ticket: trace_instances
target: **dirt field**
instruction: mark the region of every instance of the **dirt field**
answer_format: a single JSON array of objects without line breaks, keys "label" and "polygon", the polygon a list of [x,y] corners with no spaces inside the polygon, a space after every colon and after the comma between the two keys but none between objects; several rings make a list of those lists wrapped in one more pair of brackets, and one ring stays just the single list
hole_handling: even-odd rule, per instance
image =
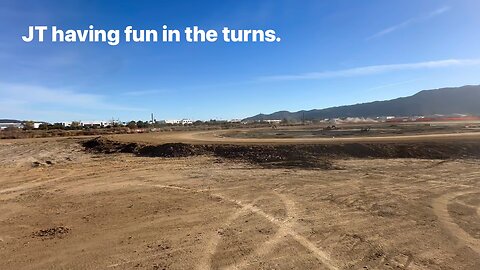
[{"label": "dirt field", "polygon": [[[350,124],[340,125],[337,130],[324,130],[325,126],[282,126],[275,129],[271,128],[251,128],[228,130],[198,131],[186,132],[172,132],[111,135],[104,136],[118,141],[156,144],[163,143],[174,143],[179,142],[195,144],[224,144],[228,143],[241,144],[330,144],[364,142],[390,142],[394,143],[403,141],[408,142],[463,141],[480,141],[480,123],[447,123],[427,124],[398,124],[394,125],[382,123],[380,124],[359,126]],[[368,131],[361,131],[367,127]]]},{"label": "dirt field", "polygon": [[[238,155],[232,158],[216,148],[209,152],[179,157],[148,157],[130,153],[105,154],[84,149],[81,144],[87,138],[65,139],[0,140],[0,269],[480,269],[480,160],[476,158],[394,158],[395,154],[387,158],[322,157],[322,167],[284,166],[266,166],[260,162],[265,156]],[[224,137],[221,133],[195,133],[120,135],[108,138],[125,143],[132,141],[146,143],[184,142],[198,144],[207,142],[248,144],[253,139]],[[453,134],[442,136],[433,134],[401,138],[402,142],[436,141],[467,141],[480,143],[476,133]],[[254,143],[289,144],[291,139],[266,139]],[[366,139],[369,143],[398,140],[391,137],[387,139]],[[270,152],[278,148],[265,148],[262,152],[275,161]],[[469,145],[468,153],[480,148]],[[190,152],[186,146],[176,146]],[[247,148],[253,151],[264,148]]]}]

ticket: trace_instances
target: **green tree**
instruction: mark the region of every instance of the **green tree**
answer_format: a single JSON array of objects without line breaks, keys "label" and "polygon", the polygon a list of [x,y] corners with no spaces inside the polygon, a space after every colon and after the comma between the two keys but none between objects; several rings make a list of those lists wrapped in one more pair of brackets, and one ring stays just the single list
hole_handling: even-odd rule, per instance
[{"label": "green tree", "polygon": [[145,128],[149,127],[149,126],[148,122],[144,122],[140,120],[136,122],[137,127],[140,128]]},{"label": "green tree", "polygon": [[130,121],[127,125],[128,128],[132,129],[136,129],[137,127],[137,123],[134,121]]},{"label": "green tree", "polygon": [[61,130],[65,129],[65,127],[63,123],[54,123],[55,124],[51,125],[51,128],[54,129],[63,129]]}]

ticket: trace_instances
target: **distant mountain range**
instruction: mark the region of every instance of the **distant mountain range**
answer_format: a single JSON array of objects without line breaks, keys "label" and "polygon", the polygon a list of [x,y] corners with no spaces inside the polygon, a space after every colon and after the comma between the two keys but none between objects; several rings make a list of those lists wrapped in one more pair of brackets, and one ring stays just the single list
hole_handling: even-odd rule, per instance
[{"label": "distant mountain range", "polygon": [[304,110],[296,112],[281,111],[270,114],[259,114],[255,116],[244,119],[244,121],[275,120],[281,120],[286,119],[290,121],[313,120],[319,120],[329,118],[360,117],[403,116],[429,116],[439,114],[444,115],[463,114],[480,116],[480,85],[475,86],[466,86],[454,88],[446,88],[421,91],[414,95],[385,101],[378,101],[367,103],[327,108],[325,109]]},{"label": "distant mountain range", "polygon": [[3,123],[23,123],[23,121],[11,119],[0,119],[0,124]]},{"label": "distant mountain range", "polygon": [[[18,124],[28,122],[23,120],[9,119],[0,119],[0,124],[11,123],[16,123]],[[48,122],[40,121],[34,121],[32,122],[41,123],[46,123]]]}]

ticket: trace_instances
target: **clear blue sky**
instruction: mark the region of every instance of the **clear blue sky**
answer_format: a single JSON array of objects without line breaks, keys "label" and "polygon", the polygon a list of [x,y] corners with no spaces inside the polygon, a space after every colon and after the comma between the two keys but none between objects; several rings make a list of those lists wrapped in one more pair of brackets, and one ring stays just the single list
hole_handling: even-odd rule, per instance
[{"label": "clear blue sky", "polygon": [[[50,121],[119,119],[124,121],[132,119],[148,119],[152,111],[158,119],[190,118],[194,119],[239,118],[282,110],[295,111],[393,98],[412,94],[420,90],[480,83],[480,2],[476,0],[437,0],[359,1],[355,0],[327,1],[316,0],[308,1],[289,0],[253,1],[34,1],[0,0],[0,118],[33,119]],[[125,42],[117,46],[97,43],[24,43],[21,36],[26,35],[29,25],[55,25],[62,29],[86,29],[91,23],[98,29],[122,29],[129,24],[138,29],[161,29],[163,24],[180,29],[197,24],[200,28],[220,30],[225,26],[238,29],[275,29],[282,40],[278,43],[163,43],[134,44]]]}]

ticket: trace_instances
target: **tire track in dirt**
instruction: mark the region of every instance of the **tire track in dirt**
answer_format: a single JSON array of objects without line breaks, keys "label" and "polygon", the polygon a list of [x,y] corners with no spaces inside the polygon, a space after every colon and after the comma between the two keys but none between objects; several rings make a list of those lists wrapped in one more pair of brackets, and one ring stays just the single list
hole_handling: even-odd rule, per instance
[{"label": "tire track in dirt", "polygon": [[277,192],[273,192],[280,198],[284,206],[286,212],[286,216],[284,220],[285,227],[280,227],[275,234],[271,239],[265,242],[259,247],[254,250],[251,254],[239,262],[229,266],[225,269],[237,269],[239,270],[247,267],[254,258],[264,256],[270,253],[276,245],[278,245],[281,241],[285,240],[285,236],[289,235],[288,231],[284,228],[293,228],[294,224],[294,216],[297,212],[295,209],[295,203],[284,195]]},{"label": "tire track in dirt", "polygon": [[476,214],[479,218],[480,216],[480,206],[475,206],[468,204],[465,203],[460,201],[455,201],[455,203],[459,204],[465,207],[471,208],[475,208],[476,210]]},{"label": "tire track in dirt", "polygon": [[5,194],[12,193],[22,191],[28,189],[39,187],[46,184],[57,181],[69,178],[70,177],[77,176],[81,176],[75,174],[71,171],[69,171],[62,175],[63,176],[56,177],[49,179],[43,180],[45,181],[38,180],[30,182],[13,187],[0,190],[0,196],[1,194]]},{"label": "tire track in dirt", "polygon": [[264,212],[260,209],[256,207],[252,206],[245,205],[238,202],[241,206],[247,209],[252,212],[264,217],[266,219],[272,223],[278,226],[282,229],[286,231],[286,233],[293,237],[293,239],[303,246],[308,250],[321,262],[329,269],[339,269],[333,263],[327,253],[319,248],[305,237],[299,234],[294,230],[286,225],[283,221],[279,220],[272,216]]},{"label": "tire track in dirt", "polygon": [[475,206],[464,203],[459,201],[455,201],[455,203],[456,203],[469,208],[475,208],[476,210],[476,215],[480,217],[480,206]]},{"label": "tire track in dirt", "polygon": [[[92,173],[88,170],[92,164],[88,163],[84,165],[83,171],[76,171],[73,169],[68,169],[65,167],[62,168],[61,175],[59,176],[48,179],[43,179],[45,180],[40,179],[28,181],[24,181],[25,183],[17,185],[16,186],[2,189],[0,189],[0,195],[12,193],[22,191],[29,189],[35,188],[61,180],[70,179],[70,178],[74,179],[81,178],[91,175]],[[112,167],[100,173],[100,174],[106,175],[116,171],[118,169],[124,168],[120,166]],[[32,170],[30,175],[33,179],[34,177],[43,173],[37,172]],[[130,170],[134,172],[136,171]]]},{"label": "tire track in dirt", "polygon": [[[204,269],[212,269],[212,259],[216,252],[219,243],[222,237],[216,230],[212,235],[209,242],[206,247],[205,252],[206,256],[203,257],[198,266],[197,269],[201,270]],[[246,209],[242,208],[228,217],[227,219],[219,229],[223,228],[228,227],[237,219],[241,216],[247,213]],[[259,197],[250,203],[255,204],[261,197]]]},{"label": "tire track in dirt", "polygon": [[[49,179],[39,180],[34,180],[12,187],[0,189],[0,195],[13,193],[28,190],[34,188],[40,187],[55,182],[62,180],[74,179],[77,180],[91,175],[91,173],[86,170],[80,172],[76,172],[73,170],[67,170],[60,176],[54,177]],[[97,177],[104,175],[108,175],[115,171],[116,168],[111,168],[111,171],[104,171],[94,175]],[[141,169],[136,170],[132,170],[132,172],[141,171]]]},{"label": "tire track in dirt", "polygon": [[173,189],[187,191],[197,193],[205,193],[222,200],[233,203],[241,207],[242,209],[261,216],[270,222],[276,225],[287,234],[291,236],[294,240],[300,244],[316,257],[323,265],[329,269],[333,270],[340,269],[331,261],[329,254],[319,248],[313,243],[305,237],[296,232],[295,230],[285,224],[285,222],[274,217],[268,214],[259,208],[247,203],[242,202],[242,201],[229,198],[221,194],[214,194],[183,187],[181,187],[170,185],[151,185],[156,187],[163,188]]},{"label": "tire track in dirt", "polygon": [[[210,241],[208,242],[204,252],[206,255],[199,262],[195,269],[203,270],[208,269],[212,269],[211,260],[216,251],[218,245],[221,239],[221,235],[216,230],[211,236]],[[207,192],[212,191],[209,189],[194,189],[177,186],[173,185],[169,185],[149,184],[142,183],[138,185],[147,186],[151,186],[159,188],[191,192],[195,193],[208,194]],[[230,215],[219,229],[223,227],[227,227],[235,220],[248,212],[246,208],[241,208]],[[144,261],[146,259],[152,258],[158,255],[153,255],[138,259],[128,260],[118,263],[112,264],[107,266],[107,268],[114,268],[128,264]],[[261,198],[261,197],[254,199],[251,204],[253,204]]]},{"label": "tire track in dirt", "polygon": [[[463,191],[465,192],[459,192],[446,194],[439,197],[434,200],[432,204],[433,210],[435,214],[443,225],[450,233],[450,234],[458,239],[458,240],[478,254],[480,254],[480,240],[476,239],[466,232],[458,225],[455,222],[448,212],[448,205],[451,201],[460,196],[464,195],[478,193],[476,192]],[[477,214],[480,212],[479,208],[477,208]]]}]

